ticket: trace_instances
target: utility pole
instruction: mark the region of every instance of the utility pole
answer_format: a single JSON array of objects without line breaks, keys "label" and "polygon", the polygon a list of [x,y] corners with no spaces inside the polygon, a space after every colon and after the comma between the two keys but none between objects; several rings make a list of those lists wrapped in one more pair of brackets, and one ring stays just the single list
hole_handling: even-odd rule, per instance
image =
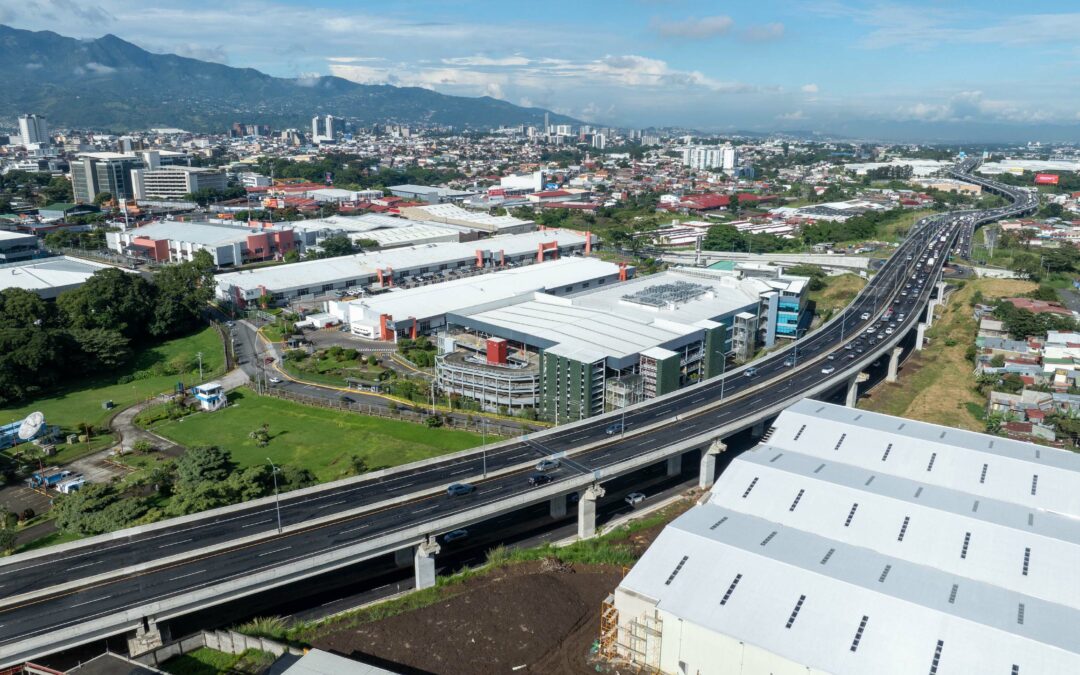
[{"label": "utility pole", "polygon": [[485,479],[487,475],[486,458],[486,425],[487,427],[486,415],[482,419],[482,448],[483,476]]},{"label": "utility pole", "polygon": [[270,458],[266,458],[272,467],[272,473],[274,485],[277,521],[277,530],[279,534],[282,532],[282,528],[280,508],[280,498],[277,480],[278,467],[274,464]]}]

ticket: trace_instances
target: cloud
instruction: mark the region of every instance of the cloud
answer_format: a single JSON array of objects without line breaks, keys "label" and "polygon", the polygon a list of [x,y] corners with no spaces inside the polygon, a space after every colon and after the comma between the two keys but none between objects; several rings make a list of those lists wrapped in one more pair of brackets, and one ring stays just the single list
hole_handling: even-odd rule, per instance
[{"label": "cloud", "polygon": [[919,102],[908,106],[902,106],[897,112],[897,119],[936,122],[978,122],[983,121],[1025,123],[1048,122],[1053,117],[1045,111],[1020,105],[1010,101],[986,98],[980,90],[958,92],[942,103]]},{"label": "cloud", "polygon": [[101,75],[106,75],[114,73],[117,69],[106,65],[95,62],[87,62],[85,65],[85,70]]},{"label": "cloud", "polygon": [[722,15],[711,16],[673,21],[653,20],[652,28],[660,35],[666,38],[707,39],[724,35],[730,32],[734,24],[732,17]]},{"label": "cloud", "polygon": [[817,84],[813,83],[809,83],[801,86],[800,91],[807,94],[816,94],[819,92],[819,88]]},{"label": "cloud", "polygon": [[781,114],[775,116],[778,121],[798,121],[807,119],[807,118],[802,110],[798,110]]},{"label": "cloud", "polygon": [[778,40],[784,36],[785,28],[782,23],[770,23],[761,25],[751,26],[747,28],[742,32],[741,37],[744,41],[753,42],[768,42]]},{"label": "cloud", "polygon": [[515,55],[498,58],[494,58],[481,55],[476,55],[467,57],[447,58],[441,59],[442,63],[450,65],[461,66],[521,66],[530,64],[531,60],[523,56]]},{"label": "cloud", "polygon": [[193,43],[188,43],[175,46],[171,52],[184,57],[223,64],[227,64],[229,59],[223,45],[209,46],[205,46]]},{"label": "cloud", "polygon": [[98,5],[90,5],[69,0],[46,0],[36,11],[49,12],[53,10],[63,16],[73,17],[83,22],[96,26],[115,22],[115,17]]},{"label": "cloud", "polygon": [[346,57],[327,57],[327,61],[335,63],[350,63],[373,62],[382,62],[388,60],[383,57],[357,57],[350,56]]}]

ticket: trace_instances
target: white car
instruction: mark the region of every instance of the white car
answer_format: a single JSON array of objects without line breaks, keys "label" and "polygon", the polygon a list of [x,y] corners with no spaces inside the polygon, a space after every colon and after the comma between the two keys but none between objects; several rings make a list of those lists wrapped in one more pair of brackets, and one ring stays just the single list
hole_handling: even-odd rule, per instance
[{"label": "white car", "polygon": [[888,335],[892,335],[894,331],[894,329],[890,327],[885,329],[885,333]]},{"label": "white car", "polygon": [[282,379],[277,377],[269,377],[269,382],[273,384],[278,384],[282,382]]},{"label": "white car", "polygon": [[826,375],[831,374],[836,371],[836,367],[832,365],[827,365],[821,369],[821,372]]},{"label": "white car", "polygon": [[635,506],[642,502],[646,499],[646,494],[638,492],[634,492],[629,494],[625,497],[624,501],[631,506]]},{"label": "white car", "polygon": [[870,318],[870,314],[868,312],[864,312],[863,314],[862,312],[860,319],[863,320],[867,320]]}]

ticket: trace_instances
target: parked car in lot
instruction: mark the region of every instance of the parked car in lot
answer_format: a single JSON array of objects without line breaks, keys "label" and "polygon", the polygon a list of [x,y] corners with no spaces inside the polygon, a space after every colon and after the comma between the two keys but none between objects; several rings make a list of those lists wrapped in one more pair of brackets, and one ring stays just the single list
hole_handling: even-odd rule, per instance
[{"label": "parked car in lot", "polygon": [[547,472],[558,468],[561,464],[560,459],[543,459],[536,464],[535,469],[539,472]]},{"label": "parked car in lot", "polygon": [[551,482],[553,477],[543,473],[532,473],[528,479],[528,484],[531,486],[541,486]]},{"label": "parked car in lot", "polygon": [[455,483],[448,486],[447,490],[448,496],[463,496],[471,493],[476,489],[473,485],[465,483]]},{"label": "parked car in lot", "polygon": [[467,538],[469,535],[468,529],[459,529],[446,533],[442,538],[444,543],[450,543],[458,540]]},{"label": "parked car in lot", "polygon": [[642,502],[646,499],[646,494],[639,492],[634,492],[627,495],[624,499],[625,502],[631,506],[635,506]]}]

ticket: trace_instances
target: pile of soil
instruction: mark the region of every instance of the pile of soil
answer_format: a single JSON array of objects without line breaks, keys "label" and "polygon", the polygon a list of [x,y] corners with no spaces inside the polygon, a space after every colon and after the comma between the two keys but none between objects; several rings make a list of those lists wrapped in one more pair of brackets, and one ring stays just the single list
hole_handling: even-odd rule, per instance
[{"label": "pile of soil", "polygon": [[455,596],[437,604],[380,621],[333,632],[313,640],[313,647],[372,660],[439,675],[472,675],[476,673],[538,673],[574,675],[598,672],[591,653],[598,637],[601,604],[620,582],[623,570],[607,566],[565,566],[544,561],[510,566],[465,582]]}]

